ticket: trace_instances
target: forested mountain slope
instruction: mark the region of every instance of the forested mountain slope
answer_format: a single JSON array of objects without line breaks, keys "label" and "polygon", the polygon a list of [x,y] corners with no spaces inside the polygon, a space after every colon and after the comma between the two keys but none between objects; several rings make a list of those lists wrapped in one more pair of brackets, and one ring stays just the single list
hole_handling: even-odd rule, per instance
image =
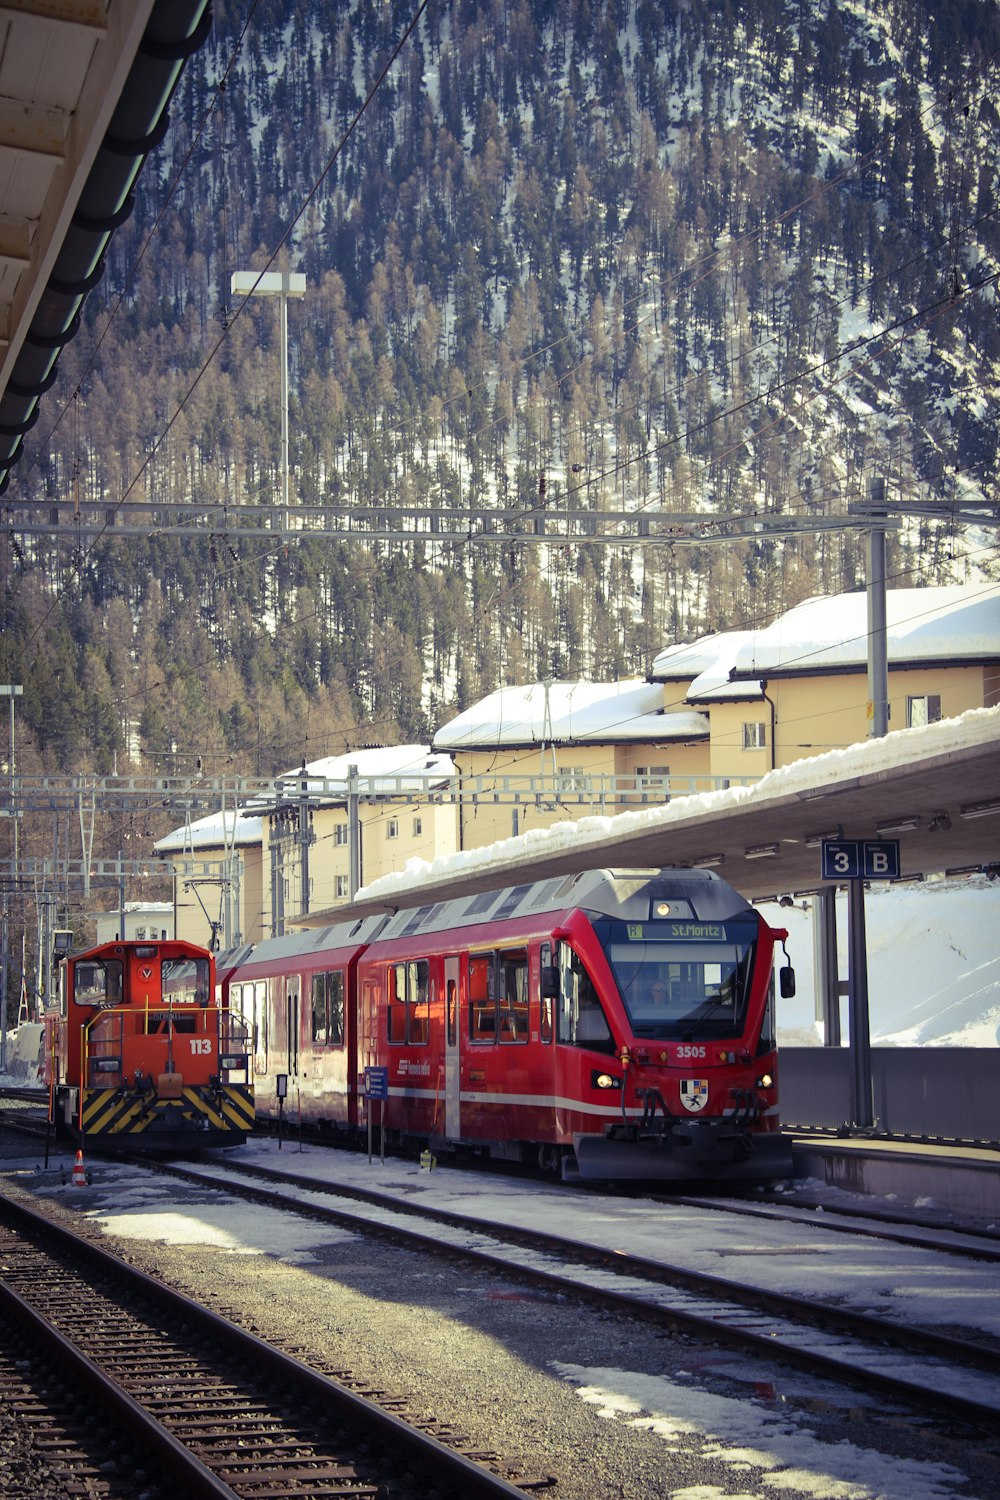
[{"label": "forested mountain slope", "polygon": [[[994,487],[1000,401],[998,7],[983,0],[687,0],[433,0],[375,88],[413,14],[402,4],[217,0],[213,38],[187,67],[168,139],[146,166],[132,220],[114,236],[107,269],[5,499],[3,677],[25,683],[26,756],[51,767],[109,769],[142,752],[144,768],[272,771],[364,741],[417,740],[502,681],[640,675],[671,640],[766,620],[803,597],[860,583],[861,542],[855,532],[720,545],[527,547],[226,538],[226,506],[281,497],[277,306],[230,296],[231,273],[273,265],[306,273],[308,295],[288,307],[292,505],[490,507],[841,516],[878,475],[903,499],[956,502]],[[995,538],[924,521],[890,542],[891,583],[901,587],[996,572]],[[104,516],[124,499],[149,502],[150,540],[17,539],[17,498],[66,497]],[[156,535],[157,505],[186,500],[205,516],[205,541]]]}]

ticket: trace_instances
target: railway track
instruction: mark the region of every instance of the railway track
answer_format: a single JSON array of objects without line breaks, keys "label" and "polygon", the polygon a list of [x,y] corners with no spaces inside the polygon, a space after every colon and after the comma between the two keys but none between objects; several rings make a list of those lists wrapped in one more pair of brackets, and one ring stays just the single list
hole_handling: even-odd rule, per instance
[{"label": "railway track", "polygon": [[[517,1482],[487,1467],[494,1455],[463,1453],[458,1433],[419,1431],[392,1413],[386,1393],[361,1393],[337,1383],[335,1370],[316,1370],[128,1264],[85,1237],[7,1195],[0,1195],[0,1315],[20,1329],[34,1350],[44,1349],[73,1380],[78,1412],[111,1414],[147,1455],[146,1466],[170,1474],[170,1492],[221,1500],[307,1500],[336,1495],[349,1500],[376,1500],[383,1496],[510,1500],[548,1486],[548,1477],[517,1476]],[[52,1491],[66,1496],[99,1494],[85,1475],[72,1486]]]},{"label": "railway track", "polygon": [[1000,1350],[831,1305],[693,1271],[688,1268],[580,1244],[557,1235],[499,1224],[368,1190],[329,1185],[284,1170],[227,1162],[226,1166],[184,1167],[160,1165],[155,1168],[203,1186],[212,1185],[286,1212],[293,1210],[367,1234],[385,1235],[419,1247],[422,1254],[449,1255],[475,1261],[508,1278],[517,1277],[555,1294],[587,1299],[601,1308],[747,1350],[763,1359],[786,1363],[821,1377],[882,1392],[894,1400],[948,1414],[957,1421],[995,1428],[1000,1405]]}]

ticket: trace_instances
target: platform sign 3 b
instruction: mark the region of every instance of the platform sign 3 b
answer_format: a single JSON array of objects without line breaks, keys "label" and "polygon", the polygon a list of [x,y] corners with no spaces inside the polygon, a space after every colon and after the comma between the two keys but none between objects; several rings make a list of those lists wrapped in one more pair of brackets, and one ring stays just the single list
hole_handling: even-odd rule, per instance
[{"label": "platform sign 3 b", "polygon": [[891,881],[901,878],[898,840],[840,840],[821,842],[821,873],[824,880],[843,880],[858,879]]}]

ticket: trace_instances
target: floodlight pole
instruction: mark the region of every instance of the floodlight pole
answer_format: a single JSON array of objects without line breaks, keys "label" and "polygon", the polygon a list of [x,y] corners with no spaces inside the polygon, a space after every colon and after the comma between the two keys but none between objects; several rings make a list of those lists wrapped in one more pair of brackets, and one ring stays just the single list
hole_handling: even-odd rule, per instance
[{"label": "floodlight pole", "polygon": [[[0,698],[7,697],[10,705],[9,724],[9,754],[8,767],[10,788],[8,814],[12,821],[12,878],[15,888],[18,880],[19,851],[18,846],[18,817],[15,805],[15,698],[23,694],[23,686],[19,684],[2,684],[0,688]],[[8,1013],[7,996],[9,965],[9,945],[8,900],[5,892],[0,920],[0,998],[0,1073],[5,1073],[7,1068],[7,1031]]]},{"label": "floodlight pole", "polygon": [[300,273],[266,271],[262,273],[234,272],[231,278],[231,294],[246,296],[277,296],[279,303],[281,430],[282,529],[287,531],[289,523],[289,456],[287,304],[290,297],[301,298],[306,294],[306,276]]}]

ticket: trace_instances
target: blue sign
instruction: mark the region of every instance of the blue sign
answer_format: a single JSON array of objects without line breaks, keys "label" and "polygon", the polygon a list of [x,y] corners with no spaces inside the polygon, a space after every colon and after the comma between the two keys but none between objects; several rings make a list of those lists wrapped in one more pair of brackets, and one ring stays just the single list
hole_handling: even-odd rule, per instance
[{"label": "blue sign", "polygon": [[389,1093],[388,1082],[388,1068],[381,1066],[365,1066],[364,1071],[364,1093],[367,1098],[384,1100],[388,1098]]},{"label": "blue sign", "polygon": [[821,873],[824,880],[866,879],[871,880],[895,880],[900,878],[901,872],[898,840],[841,840],[821,842]]},{"label": "blue sign", "polygon": [[899,840],[883,840],[881,841],[865,841],[863,845],[863,872],[865,878],[877,880],[895,880],[900,878]]},{"label": "blue sign", "polygon": [[826,880],[838,880],[859,878],[861,871],[860,847],[857,841],[823,841],[821,845],[822,878]]}]

